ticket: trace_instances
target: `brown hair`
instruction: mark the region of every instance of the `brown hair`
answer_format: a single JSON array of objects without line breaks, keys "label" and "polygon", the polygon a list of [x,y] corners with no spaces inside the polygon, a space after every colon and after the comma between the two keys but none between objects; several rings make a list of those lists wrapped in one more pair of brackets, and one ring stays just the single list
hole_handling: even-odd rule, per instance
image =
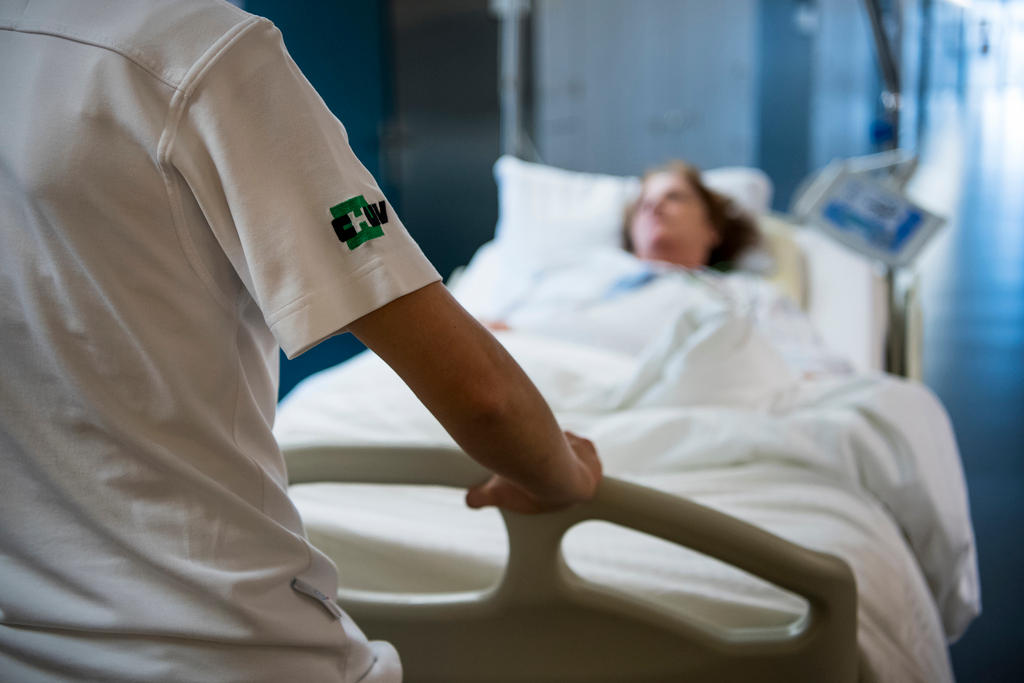
[{"label": "brown hair", "polygon": [[[703,184],[700,169],[683,161],[674,160],[646,171],[642,179],[644,184],[654,174],[669,172],[685,179],[695,191],[705,207],[709,221],[720,240],[709,254],[707,265],[720,270],[731,270],[743,252],[760,243],[760,235],[755,219],[730,198],[709,188]],[[638,197],[625,211],[622,233],[624,248],[632,253],[634,249],[630,232],[630,228],[642,197]]]}]

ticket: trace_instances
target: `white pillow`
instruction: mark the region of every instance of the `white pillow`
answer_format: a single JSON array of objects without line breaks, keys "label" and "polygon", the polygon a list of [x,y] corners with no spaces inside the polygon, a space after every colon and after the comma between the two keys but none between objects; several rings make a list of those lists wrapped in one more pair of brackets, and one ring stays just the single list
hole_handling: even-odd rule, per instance
[{"label": "white pillow", "polygon": [[[538,272],[574,258],[584,249],[621,247],[621,232],[625,207],[639,195],[640,181],[638,177],[576,172],[536,163],[527,162],[511,156],[501,156],[493,167],[499,191],[499,216],[494,239],[481,247],[467,266],[453,274],[448,283],[454,294],[471,313],[483,319],[499,319],[508,305],[518,299],[532,284]],[[713,189],[729,196],[754,214],[764,214],[769,208],[773,186],[767,176],[759,169],[732,167],[707,171],[703,175],[704,182]]]},{"label": "white pillow", "polygon": [[[628,204],[638,196],[641,182],[637,177],[576,172],[536,163],[527,162],[511,156],[501,156],[493,167],[499,191],[499,216],[494,240],[500,245],[509,248],[519,257],[529,260],[594,246],[617,246],[621,244],[621,232],[624,212]],[[770,207],[773,186],[766,174],[755,168],[729,167],[706,171],[701,176],[708,187],[730,197],[746,210],[756,215],[767,212]]]},{"label": "white pillow", "polygon": [[639,194],[640,184],[638,178],[576,172],[524,161],[510,156],[502,156],[493,167],[498,188],[499,216],[494,238],[502,248],[510,248],[520,257],[530,260],[581,248],[619,245],[624,208]]},{"label": "white pillow", "polygon": [[702,172],[702,180],[707,187],[730,198],[746,211],[756,216],[770,212],[773,195],[773,183],[763,170],[751,167],[720,167]]}]

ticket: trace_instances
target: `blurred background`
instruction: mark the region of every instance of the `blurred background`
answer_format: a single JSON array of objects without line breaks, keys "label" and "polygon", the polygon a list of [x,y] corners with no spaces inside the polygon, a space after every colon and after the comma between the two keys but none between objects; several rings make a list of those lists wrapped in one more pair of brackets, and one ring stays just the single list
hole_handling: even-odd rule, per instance
[{"label": "blurred background", "polygon": [[[800,181],[832,160],[898,147],[920,154],[921,164],[912,185],[915,199],[949,221],[919,260],[924,315],[924,380],[950,411],[963,459],[978,543],[984,613],[951,651],[958,681],[1024,681],[1023,554],[1015,532],[1024,515],[1024,0],[370,0],[326,1],[247,0],[236,3],[277,23],[294,58],[348,130],[355,151],[379,182],[416,240],[444,277],[469,260],[476,248],[494,235],[498,195],[490,168],[505,148],[527,159],[575,170],[631,175],[670,158],[684,158],[704,168],[739,165],[761,167],[775,183],[774,208],[786,211]],[[345,359],[362,348],[349,334],[328,341],[295,361],[282,360],[282,396],[304,376]],[[513,62],[519,73],[500,73]],[[509,128],[510,111],[521,124]]]}]

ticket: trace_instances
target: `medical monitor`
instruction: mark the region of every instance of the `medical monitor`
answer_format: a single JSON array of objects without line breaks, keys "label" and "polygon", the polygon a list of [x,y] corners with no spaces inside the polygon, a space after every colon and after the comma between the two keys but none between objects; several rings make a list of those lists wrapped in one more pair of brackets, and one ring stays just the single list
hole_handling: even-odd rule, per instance
[{"label": "medical monitor", "polygon": [[903,192],[903,186],[914,165],[914,159],[894,154],[884,154],[833,161],[804,184],[793,205],[793,214],[855,251],[892,267],[900,267],[910,263],[929,239],[942,225],[944,220],[909,200]]}]

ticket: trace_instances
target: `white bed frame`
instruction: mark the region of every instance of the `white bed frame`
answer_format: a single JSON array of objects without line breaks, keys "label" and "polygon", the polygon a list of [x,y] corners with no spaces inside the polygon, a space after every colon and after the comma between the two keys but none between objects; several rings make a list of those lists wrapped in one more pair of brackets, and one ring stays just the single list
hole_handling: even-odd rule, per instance
[{"label": "white bed frame", "polygon": [[[509,538],[509,559],[501,581],[491,589],[461,593],[424,594],[360,592],[340,588],[338,601],[371,638],[391,641],[401,653],[407,682],[514,682],[682,681],[851,682],[858,678],[856,586],[852,572],[841,559],[798,546],[730,516],[662,492],[606,476],[594,500],[554,514],[524,515],[502,511]],[[701,626],[672,611],[585,581],[569,568],[561,555],[561,539],[570,528],[587,520],[602,520],[657,536],[733,565],[805,598],[809,605],[807,616],[790,627],[729,632]],[[291,483],[332,482],[435,485],[465,488],[485,479],[487,471],[459,451],[445,448],[310,445],[285,451]]]},{"label": "white bed frame", "polygon": [[919,279],[913,273],[896,283],[894,274],[883,269],[876,263],[831,240],[816,230],[800,226],[799,221],[788,215],[766,214],[758,217],[759,227],[774,261],[774,270],[768,277],[780,290],[790,295],[806,313],[827,346],[850,360],[859,372],[883,371],[921,381],[922,376],[923,331]]}]

